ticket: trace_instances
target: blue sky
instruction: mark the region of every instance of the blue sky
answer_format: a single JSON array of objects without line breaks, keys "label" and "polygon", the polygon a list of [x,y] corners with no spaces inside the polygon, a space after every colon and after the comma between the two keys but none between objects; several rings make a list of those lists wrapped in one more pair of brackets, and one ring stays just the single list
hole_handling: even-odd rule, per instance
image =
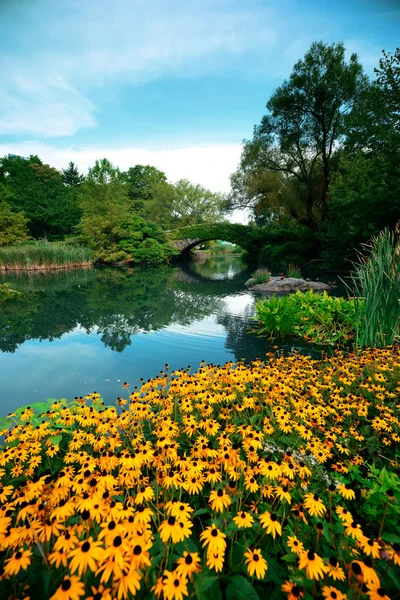
[{"label": "blue sky", "polygon": [[400,8],[397,0],[274,0],[68,0],[0,0],[0,46],[2,70],[0,89],[0,152],[38,153],[48,162],[60,168],[73,159],[84,171],[98,157],[106,155],[123,168],[139,162],[151,163],[164,169],[172,181],[185,177],[216,190],[226,191],[229,186],[229,173],[234,170],[239,157],[241,139],[251,136],[253,125],[259,122],[270,94],[290,73],[293,65],[316,39],[331,42],[343,41],[349,52],[357,52],[368,74],[372,75],[382,49],[394,51],[400,28]]}]

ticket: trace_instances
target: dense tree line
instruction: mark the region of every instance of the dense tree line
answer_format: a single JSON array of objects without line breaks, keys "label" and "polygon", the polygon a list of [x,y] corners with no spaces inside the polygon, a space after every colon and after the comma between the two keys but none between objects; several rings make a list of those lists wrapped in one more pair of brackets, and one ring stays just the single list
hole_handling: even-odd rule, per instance
[{"label": "dense tree line", "polygon": [[98,160],[85,177],[72,162],[60,171],[42,162],[38,156],[25,157],[10,155],[0,159],[0,245],[10,245],[22,240],[44,238],[50,240],[75,239],[93,248],[99,260],[107,262],[128,259],[138,262],[161,262],[169,259],[174,252],[167,242],[165,232],[176,227],[220,221],[228,209],[251,208],[254,227],[268,225],[268,233],[261,256],[263,261],[304,263],[311,258],[323,257],[326,265],[335,269],[342,269],[364,242],[386,226],[393,226],[400,217],[400,50],[383,53],[372,81],[367,77],[355,53],[347,58],[343,43],[327,45],[319,41],[296,63],[290,76],[274,92],[266,104],[267,112],[255,129],[252,139],[244,141],[239,167],[231,177],[232,191],[229,198],[183,180],[171,185],[164,172],[150,165],[136,165],[123,172],[106,159]]},{"label": "dense tree line", "polygon": [[152,166],[137,165],[124,172],[114,166],[106,159],[98,160],[84,177],[72,161],[66,168],[60,171],[42,162],[38,156],[25,157],[9,155],[0,160],[0,245],[8,245],[29,239],[47,239],[51,241],[70,239],[85,243],[95,250],[97,259],[106,262],[129,259],[135,262],[165,262],[175,253],[166,240],[165,231],[178,226],[221,220],[227,203],[226,198],[185,180],[172,184],[168,182],[165,173]]},{"label": "dense tree line", "polygon": [[267,241],[265,256],[271,250],[277,251],[274,241],[286,231],[286,242],[291,241],[299,246],[299,260],[304,260],[306,252],[301,240],[307,238],[310,257],[320,253],[328,266],[338,269],[346,267],[346,259],[353,258],[360,245],[386,226],[393,226],[400,216],[400,51],[384,52],[372,82],[365,74],[357,56],[353,53],[348,60],[342,43],[327,45],[320,42],[313,44],[304,57],[296,63],[288,80],[275,90],[266,106],[267,113],[255,128],[252,139],[244,141],[240,165],[232,177],[231,207],[235,208],[246,207],[251,209],[255,223],[271,225],[271,240]]}]

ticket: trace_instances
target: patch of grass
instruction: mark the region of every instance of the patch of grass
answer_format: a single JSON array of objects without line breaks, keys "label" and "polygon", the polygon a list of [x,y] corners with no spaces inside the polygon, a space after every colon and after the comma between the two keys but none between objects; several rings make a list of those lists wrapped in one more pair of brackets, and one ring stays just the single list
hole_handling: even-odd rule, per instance
[{"label": "patch of grass", "polygon": [[65,244],[61,242],[38,241],[36,242],[19,244],[0,248],[0,271],[8,271],[39,270],[53,268],[71,268],[91,265],[93,261],[93,253],[87,248],[77,245]]},{"label": "patch of grass", "polygon": [[299,266],[293,264],[289,264],[287,271],[287,277],[294,278],[301,278],[301,271]]},{"label": "patch of grass", "polygon": [[259,268],[250,276],[255,280],[254,285],[257,285],[266,283],[270,280],[271,274],[267,268]]}]

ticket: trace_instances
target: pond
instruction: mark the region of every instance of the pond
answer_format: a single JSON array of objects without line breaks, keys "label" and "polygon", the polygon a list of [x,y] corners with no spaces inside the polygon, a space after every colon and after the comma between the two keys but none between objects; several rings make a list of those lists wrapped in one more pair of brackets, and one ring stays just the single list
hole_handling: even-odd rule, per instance
[{"label": "pond", "polygon": [[[273,344],[248,332],[257,295],[246,290],[244,283],[254,268],[243,263],[239,257],[209,258],[204,262],[144,270],[115,267],[4,276],[0,277],[0,282],[9,281],[24,294],[17,300],[3,304],[0,316],[0,374],[1,386],[0,415],[4,416],[21,405],[51,398],[71,398],[97,391],[110,403],[120,396],[124,397],[123,382],[129,382],[131,388],[156,375],[168,362],[170,370],[190,366],[191,370],[196,370],[202,360],[216,364],[239,359],[252,360],[273,350]],[[309,348],[296,341],[296,348],[309,353]],[[282,346],[286,352],[292,350],[293,345],[287,342]]]}]

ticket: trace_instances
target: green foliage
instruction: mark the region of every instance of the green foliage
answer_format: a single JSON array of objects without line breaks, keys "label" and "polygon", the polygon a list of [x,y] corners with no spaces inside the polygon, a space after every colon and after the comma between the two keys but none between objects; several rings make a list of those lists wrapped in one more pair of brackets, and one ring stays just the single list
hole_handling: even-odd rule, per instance
[{"label": "green foliage", "polygon": [[299,225],[280,228],[265,228],[265,234],[264,243],[261,248],[258,259],[260,264],[267,264],[275,271],[282,272],[286,272],[290,264],[299,264],[303,265],[316,255],[318,248],[314,233],[308,227]]},{"label": "green foliage", "polygon": [[0,302],[7,299],[16,297],[17,296],[21,295],[21,294],[18,290],[14,289],[10,283],[6,282],[7,283],[0,284]]},{"label": "green foliage", "polygon": [[72,232],[80,217],[80,212],[76,197],[73,191],[63,183],[61,173],[48,165],[42,163],[39,157],[33,156],[26,158],[18,156],[5,156],[0,161],[0,181],[12,190],[12,196],[8,202],[13,210],[22,211],[29,220],[28,224],[30,235],[35,238],[47,237],[51,239],[56,239]]},{"label": "green foliage", "polygon": [[[326,44],[314,42],[304,57],[296,63],[290,76],[273,94],[267,103],[268,112],[263,118],[260,125],[255,127],[253,139],[245,142],[239,174],[233,181],[238,192],[236,200],[245,197],[259,206],[261,201],[270,209],[276,209],[276,203],[298,221],[316,229],[318,223],[326,218],[327,208],[328,185],[336,160],[334,149],[346,130],[346,122],[355,100],[368,81],[354,53],[347,62],[343,44]],[[286,179],[267,174],[267,172],[284,173]],[[292,187],[288,186],[288,181],[294,182]],[[301,186],[294,188],[296,182]]]},{"label": "green foliage", "polygon": [[168,237],[171,241],[175,241],[185,239],[198,239],[204,242],[211,240],[221,240],[229,242],[238,246],[252,253],[257,253],[263,241],[266,237],[268,233],[268,228],[259,228],[254,226],[223,222],[221,223],[216,223],[193,225],[177,228],[167,233]]},{"label": "green foliage", "polygon": [[117,248],[121,225],[129,218],[130,201],[126,187],[119,169],[115,167],[106,159],[96,161],[95,165],[90,169],[85,182],[82,187],[80,202],[82,213],[82,217],[78,227],[82,240],[93,249],[98,260],[106,262],[111,262],[125,259],[127,254]]},{"label": "green foliage", "polygon": [[351,274],[352,286],[352,291],[355,295],[355,301],[356,316],[355,320],[356,332],[355,345],[362,348],[369,347],[386,347],[399,341],[400,333],[400,221],[393,232],[386,228],[368,244],[364,245],[364,253],[359,255],[360,260]]},{"label": "green foliage", "polygon": [[293,264],[289,264],[286,272],[286,276],[290,278],[301,278],[301,271],[299,266]]},{"label": "green foliage", "polygon": [[0,271],[15,270],[23,270],[47,268],[60,266],[67,267],[73,267],[85,264],[91,264],[93,258],[92,253],[89,249],[76,245],[74,246],[60,242],[50,242],[42,240],[25,244],[21,243],[17,245],[0,248]]},{"label": "green foliage", "polygon": [[63,183],[68,186],[77,187],[81,185],[84,181],[84,176],[80,174],[78,169],[76,165],[71,161],[66,169],[62,169],[62,173],[61,178]]},{"label": "green foliage", "polygon": [[281,297],[273,297],[259,301],[256,306],[257,330],[261,335],[267,335],[271,337],[290,335],[299,336],[310,342],[330,346],[346,346],[354,335],[354,324],[356,312],[354,299],[348,299],[332,297],[325,292],[321,294],[316,294],[311,290],[304,293],[299,291],[292,295]]},{"label": "green foliage", "polygon": [[12,192],[7,187],[0,183],[0,247],[17,243],[15,242],[26,241],[29,237],[29,233],[27,225],[28,221],[23,212],[17,212],[13,210],[7,200],[12,200],[13,196]]},{"label": "green foliage", "polygon": [[166,174],[153,166],[147,165],[136,165],[127,170],[123,175],[128,185],[128,195],[131,201],[131,211],[142,214],[148,205],[155,197],[157,186],[167,182]]},{"label": "green foliage", "polygon": [[128,260],[133,262],[151,264],[158,264],[167,261],[178,253],[167,243],[165,233],[159,225],[149,222],[138,216],[132,215],[121,225],[118,235],[122,237],[117,244],[117,248],[125,252]]}]

